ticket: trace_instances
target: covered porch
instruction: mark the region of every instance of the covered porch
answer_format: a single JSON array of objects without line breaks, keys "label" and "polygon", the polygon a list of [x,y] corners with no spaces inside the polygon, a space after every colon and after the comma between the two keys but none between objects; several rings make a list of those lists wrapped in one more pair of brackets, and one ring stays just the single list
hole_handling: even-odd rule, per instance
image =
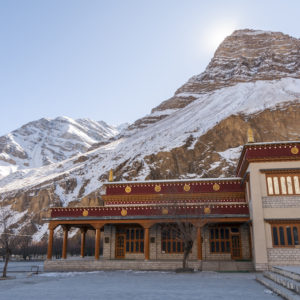
[{"label": "covered porch", "polygon": [[[184,243],[172,231],[172,226],[176,226],[174,219],[166,218],[138,219],[106,220],[52,220],[49,224],[49,237],[47,261],[45,263],[45,269],[56,270],[60,268],[64,270],[81,270],[116,269],[167,270],[179,268],[182,264]],[[252,263],[250,226],[247,217],[231,218],[193,218],[182,220],[191,224],[194,233],[192,249],[187,264],[194,269],[221,270],[245,270],[252,269]],[[76,259],[68,257],[68,233],[73,228],[80,229],[81,242],[80,255]],[[60,260],[53,259],[52,251],[55,234],[55,228],[63,228],[62,255]],[[85,237],[89,230],[93,231],[95,240],[94,257],[85,257]],[[104,250],[100,257],[100,248]]]}]

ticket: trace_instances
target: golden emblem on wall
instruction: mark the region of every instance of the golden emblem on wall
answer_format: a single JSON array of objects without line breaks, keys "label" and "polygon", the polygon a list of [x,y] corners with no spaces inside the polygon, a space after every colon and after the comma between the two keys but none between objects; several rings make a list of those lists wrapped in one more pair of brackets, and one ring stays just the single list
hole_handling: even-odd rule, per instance
[{"label": "golden emblem on wall", "polygon": [[295,146],[291,148],[291,153],[294,154],[298,154],[299,152],[299,148]]},{"label": "golden emblem on wall", "polygon": [[125,191],[126,193],[130,193],[131,191],[131,187],[130,186],[126,186]]},{"label": "golden emblem on wall", "polygon": [[167,208],[163,208],[162,210],[162,214],[165,215],[169,214],[168,213],[168,209]]},{"label": "golden emblem on wall", "polygon": [[127,210],[126,209],[122,209],[121,211],[121,215],[124,216],[128,215],[127,214]]},{"label": "golden emblem on wall", "polygon": [[159,185],[155,185],[155,189],[154,187],[155,192],[160,192],[161,190],[161,186]]},{"label": "golden emblem on wall", "polygon": [[183,190],[187,192],[190,191],[190,185],[186,184],[185,184],[183,189],[185,189]]},{"label": "golden emblem on wall", "polygon": [[88,210],[84,209],[82,213],[82,214],[84,217],[88,216]]},{"label": "golden emblem on wall", "polygon": [[210,207],[205,207],[204,210],[205,215],[206,214],[210,214],[211,210]]},{"label": "golden emblem on wall", "polygon": [[215,191],[219,191],[220,189],[220,185],[216,183],[213,185],[213,190]]}]

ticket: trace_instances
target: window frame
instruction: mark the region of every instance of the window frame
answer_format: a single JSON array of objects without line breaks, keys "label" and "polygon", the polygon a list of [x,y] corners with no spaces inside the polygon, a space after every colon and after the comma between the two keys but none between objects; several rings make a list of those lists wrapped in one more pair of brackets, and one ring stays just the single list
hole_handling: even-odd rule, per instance
[{"label": "window frame", "polygon": [[[209,232],[208,231],[209,237],[209,246],[210,254],[231,254],[232,245],[231,244],[231,237],[232,235],[231,228],[237,228],[238,232],[233,234],[238,235],[240,231],[238,226],[225,226],[219,225],[221,226],[211,226],[208,228]],[[224,231],[224,238],[221,238],[221,229],[225,230]],[[222,251],[221,243],[223,242],[224,244],[224,250],[226,251]],[[217,252],[216,250],[216,246],[218,242],[219,248],[218,246],[219,250]],[[226,230],[228,230],[228,238],[226,238]],[[212,229],[214,233],[212,239],[212,233],[211,235]],[[218,236],[216,239],[216,232],[218,232]],[[227,247],[227,243],[229,243],[229,248]],[[212,246],[212,245],[214,244],[214,250]]]},{"label": "window frame", "polygon": [[[283,222],[281,223],[271,223],[271,228],[272,244],[273,248],[300,248],[299,236],[300,230],[300,223],[296,223],[292,222],[291,223],[287,222]],[[280,232],[280,228],[283,228],[283,236],[284,244],[282,244]],[[277,237],[277,241],[278,245],[275,244],[274,231],[275,227],[276,229]],[[289,244],[288,233],[288,228],[290,228],[291,242],[291,244]],[[295,244],[295,235],[294,228],[297,228],[297,244]]]},{"label": "window frame", "polygon": [[[299,170],[297,173],[289,172],[279,173],[281,172],[275,173],[266,173],[265,176],[267,195],[272,197],[275,196],[300,196],[300,175]],[[275,178],[277,179],[278,185],[278,192],[280,193],[276,193]],[[298,179],[298,189],[297,188],[296,190],[295,180],[296,182],[295,177],[299,178]],[[288,177],[292,178],[291,179],[291,184],[289,185],[288,181]],[[269,180],[270,179],[272,184],[271,189],[269,185]],[[292,193],[288,192],[290,191],[290,186],[292,190]],[[284,181],[284,184],[281,183]],[[281,179],[284,178],[284,180]]]},{"label": "window frame", "polygon": [[[125,237],[124,246],[125,253],[136,254],[140,254],[144,253],[144,229],[140,227],[135,226],[129,227],[131,226],[127,226],[117,230],[116,234],[124,234]],[[139,232],[138,235],[138,239],[137,236],[137,232]],[[133,247],[131,247],[132,242],[133,243]],[[132,231],[133,233],[133,238],[132,235]],[[138,246],[137,248],[137,244],[138,242]],[[128,243],[128,248],[127,246]]]},{"label": "window frame", "polygon": [[[183,254],[184,252],[184,243],[182,239],[181,240],[180,235],[178,232],[179,228],[175,228],[176,224],[172,226],[162,226],[161,231],[161,251],[162,253],[171,254]],[[170,244],[170,250],[168,247],[169,242]],[[174,242],[175,244],[175,251],[174,248]],[[165,246],[164,248],[164,244],[165,242]]]}]

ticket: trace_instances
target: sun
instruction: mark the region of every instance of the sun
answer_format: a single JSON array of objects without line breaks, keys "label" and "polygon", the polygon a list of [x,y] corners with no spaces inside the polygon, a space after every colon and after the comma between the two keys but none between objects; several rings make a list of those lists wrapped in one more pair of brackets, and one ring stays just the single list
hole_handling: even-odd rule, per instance
[{"label": "sun", "polygon": [[205,48],[209,51],[215,51],[217,48],[223,41],[226,37],[232,34],[234,30],[238,28],[237,24],[233,22],[218,22],[220,23],[214,25],[209,28],[205,34],[204,41],[205,39]]}]

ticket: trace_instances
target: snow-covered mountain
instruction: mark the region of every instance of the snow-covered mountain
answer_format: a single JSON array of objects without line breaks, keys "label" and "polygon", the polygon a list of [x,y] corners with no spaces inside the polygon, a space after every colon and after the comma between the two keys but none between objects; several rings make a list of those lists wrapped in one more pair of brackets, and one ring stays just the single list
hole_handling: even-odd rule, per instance
[{"label": "snow-covered mountain", "polygon": [[26,215],[19,218],[17,230],[29,230],[33,233],[38,232],[34,239],[41,238],[47,227],[40,227],[41,219],[46,216],[48,207],[60,205],[98,205],[103,182],[107,180],[109,170],[114,169],[115,180],[133,180],[207,177],[212,176],[234,176],[235,163],[239,155],[242,144],[246,142],[246,133],[249,126],[253,129],[256,141],[291,140],[299,139],[300,117],[300,41],[284,34],[260,31],[242,30],[235,32],[220,45],[206,70],[201,74],[193,77],[177,91],[173,97],[152,110],[151,114],[137,121],[110,142],[105,144],[97,143],[88,151],[51,164],[29,169],[19,169],[0,180],[0,195],[7,206],[21,215],[26,209]]},{"label": "snow-covered mountain", "polygon": [[98,122],[87,119],[80,119],[76,120],[66,117],[59,117],[54,119],[48,119],[44,118],[36,121],[31,122],[12,132],[4,136],[0,137],[0,179],[20,169],[36,168],[61,161],[78,154],[86,152],[94,143],[107,143],[113,137],[119,134],[119,129],[109,125],[102,121]]},{"label": "snow-covered mountain", "polygon": [[184,107],[197,99],[197,95],[210,92],[225,87],[231,86],[241,82],[253,82],[259,80],[271,80],[280,79],[285,77],[300,78],[300,40],[278,32],[244,29],[246,30],[238,30],[224,40],[217,49],[213,57],[204,72],[191,78],[175,92],[174,96],[163,102],[152,110],[151,114],[141,119],[137,120],[134,124],[130,126],[130,129],[145,127],[167,116],[176,110]]}]

